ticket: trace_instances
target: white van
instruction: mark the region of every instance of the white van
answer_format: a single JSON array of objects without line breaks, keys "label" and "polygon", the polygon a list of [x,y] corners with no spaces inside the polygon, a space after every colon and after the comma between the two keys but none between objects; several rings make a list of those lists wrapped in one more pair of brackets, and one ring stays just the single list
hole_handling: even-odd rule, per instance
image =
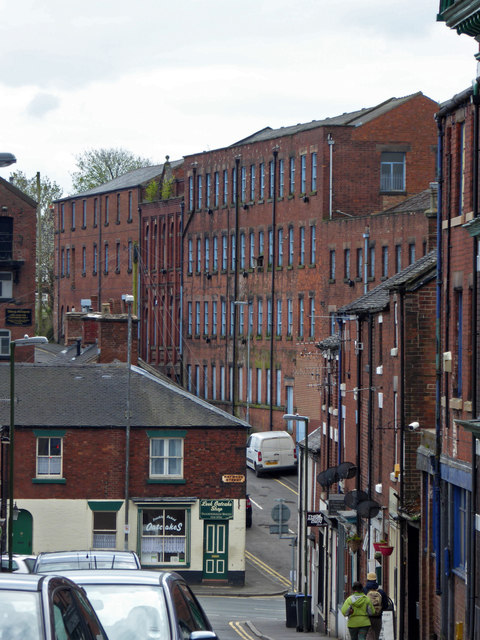
[{"label": "white van", "polygon": [[266,471],[272,471],[296,468],[297,463],[296,448],[293,439],[287,432],[281,431],[270,431],[268,432],[255,433],[249,436],[247,443],[246,454],[246,462],[247,466],[254,470],[257,476]]}]

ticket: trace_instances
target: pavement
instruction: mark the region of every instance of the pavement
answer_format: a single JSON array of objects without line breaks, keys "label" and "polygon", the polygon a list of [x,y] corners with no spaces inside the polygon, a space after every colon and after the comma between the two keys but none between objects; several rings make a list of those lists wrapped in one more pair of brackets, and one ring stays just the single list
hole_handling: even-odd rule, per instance
[{"label": "pavement", "polygon": [[[282,596],[290,591],[267,574],[262,572],[258,567],[247,560],[246,565],[245,584],[241,586],[234,586],[223,584],[205,584],[191,585],[192,591],[199,597],[209,596],[254,597]],[[251,633],[261,640],[302,640],[307,638],[318,640],[332,640],[333,636],[327,636],[313,630],[309,632],[297,631],[296,627],[286,627],[286,611],[285,609],[285,617],[281,620],[261,621],[261,630],[253,623],[249,621],[245,622]]]}]

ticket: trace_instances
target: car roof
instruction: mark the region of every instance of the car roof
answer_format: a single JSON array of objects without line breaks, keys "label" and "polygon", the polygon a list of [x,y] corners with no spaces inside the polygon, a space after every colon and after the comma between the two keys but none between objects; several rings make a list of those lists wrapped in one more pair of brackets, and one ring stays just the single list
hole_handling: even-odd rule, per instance
[{"label": "car roof", "polygon": [[261,439],[280,438],[291,438],[291,435],[284,431],[270,431],[268,432],[259,432],[252,434],[252,435]]},{"label": "car roof", "polygon": [[39,591],[41,582],[45,579],[45,576],[23,573],[25,574],[15,573],[0,573],[0,590],[11,590],[34,591]]},{"label": "car roof", "polygon": [[139,570],[135,571],[118,569],[89,569],[85,570],[67,570],[59,572],[59,575],[66,577],[81,585],[107,584],[118,585],[124,584],[135,585],[151,585],[156,586],[161,585],[165,582],[175,579],[183,580],[179,574],[172,572],[149,570]]}]

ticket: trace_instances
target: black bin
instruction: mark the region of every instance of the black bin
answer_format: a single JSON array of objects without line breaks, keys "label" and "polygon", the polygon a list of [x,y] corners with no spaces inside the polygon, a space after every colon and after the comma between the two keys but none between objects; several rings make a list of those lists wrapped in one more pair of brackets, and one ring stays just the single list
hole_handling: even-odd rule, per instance
[{"label": "black bin", "polygon": [[293,628],[297,626],[297,616],[296,599],[297,593],[284,593],[286,609],[286,627]]},{"label": "black bin", "polygon": [[[296,631],[307,632],[311,631],[311,595],[306,596],[302,593],[296,594],[296,604],[297,624]],[[306,629],[304,623],[304,607],[305,597],[307,602],[307,612]]]}]

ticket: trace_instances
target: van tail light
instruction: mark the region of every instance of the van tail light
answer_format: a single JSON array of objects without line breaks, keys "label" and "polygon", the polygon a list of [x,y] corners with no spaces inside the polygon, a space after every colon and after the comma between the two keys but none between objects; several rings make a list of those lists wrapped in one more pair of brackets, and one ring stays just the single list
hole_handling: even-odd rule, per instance
[{"label": "van tail light", "polygon": [[260,451],[258,453],[258,462],[262,462],[262,455]]},{"label": "van tail light", "polygon": [[297,450],[295,447],[293,451],[294,453],[294,458],[296,461],[297,457]]}]

